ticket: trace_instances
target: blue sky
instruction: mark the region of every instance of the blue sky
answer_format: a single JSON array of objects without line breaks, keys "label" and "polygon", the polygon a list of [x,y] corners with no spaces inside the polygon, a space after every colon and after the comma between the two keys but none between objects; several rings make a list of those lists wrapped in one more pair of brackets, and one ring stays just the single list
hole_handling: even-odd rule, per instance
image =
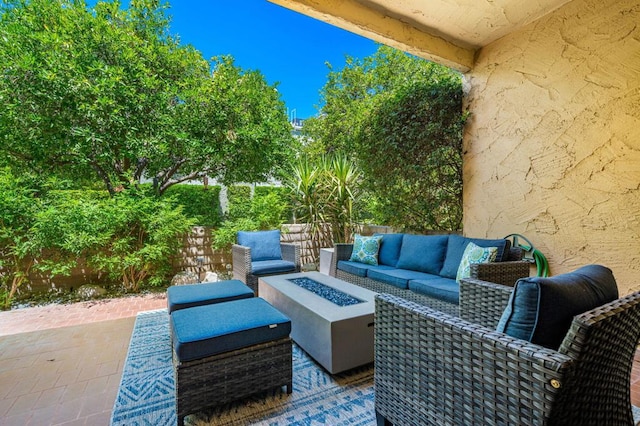
[{"label": "blue sky", "polygon": [[316,114],[321,101],[319,92],[325,83],[328,72],[325,62],[331,63],[336,70],[343,69],[346,55],[361,58],[371,55],[378,49],[373,41],[263,0],[169,0],[170,7],[168,14],[172,16],[171,33],[179,36],[182,43],[194,45],[207,59],[219,55],[230,54],[236,59],[236,65],[245,69],[260,70],[270,84],[278,83],[278,89],[290,113],[298,118],[307,118]]}]

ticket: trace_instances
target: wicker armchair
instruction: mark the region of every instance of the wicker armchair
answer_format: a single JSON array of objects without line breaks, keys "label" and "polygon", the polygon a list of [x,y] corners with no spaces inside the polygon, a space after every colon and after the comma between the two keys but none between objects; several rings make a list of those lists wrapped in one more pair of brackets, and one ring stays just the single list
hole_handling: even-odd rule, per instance
[{"label": "wicker armchair", "polygon": [[557,351],[507,336],[494,330],[513,288],[475,280],[462,280],[460,292],[460,318],[443,313],[389,294],[376,296],[375,349],[375,402],[378,425],[449,425],[632,425],[634,420],[630,398],[630,373],[640,334],[640,292],[626,296],[575,317],[563,343]]},{"label": "wicker armchair", "polygon": [[[262,276],[267,276],[272,274],[254,274],[252,271],[251,248],[235,244],[232,247],[232,256],[233,278],[242,281],[253,290],[256,295],[258,295],[258,279]],[[291,262],[295,265],[295,269],[287,272],[288,273],[300,272],[300,246],[288,243],[280,243],[282,254],[282,260]],[[275,272],[274,274],[280,274],[285,272]]]}]

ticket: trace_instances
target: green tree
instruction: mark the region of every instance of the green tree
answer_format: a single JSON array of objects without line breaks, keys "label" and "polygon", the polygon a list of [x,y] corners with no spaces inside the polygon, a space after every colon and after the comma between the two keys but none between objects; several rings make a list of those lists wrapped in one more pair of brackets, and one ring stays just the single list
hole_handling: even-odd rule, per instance
[{"label": "green tree", "polygon": [[456,230],[460,228],[462,215],[462,131],[466,117],[462,104],[462,90],[461,75],[447,68],[406,54],[390,47],[381,46],[376,53],[363,59],[347,58],[346,66],[337,72],[331,69],[322,93],[324,103],[320,115],[305,122],[303,131],[312,141],[305,149],[312,156],[333,152],[340,152],[355,160],[362,173],[363,188],[367,193],[368,204],[377,222],[419,232],[429,230]]},{"label": "green tree", "polygon": [[357,144],[361,147],[368,147],[357,152],[363,172],[370,178],[365,180],[366,188],[376,201],[373,213],[381,222],[398,228],[421,232],[429,230],[460,230],[462,225],[462,133],[466,116],[462,112],[462,97],[458,80],[439,80],[436,86],[430,81],[408,84],[385,97],[372,111],[358,135]]},{"label": "green tree", "polygon": [[110,194],[137,183],[145,176],[153,180],[156,193],[162,193],[173,184],[209,175],[225,182],[262,180],[273,174],[290,155],[294,146],[285,109],[275,86],[269,85],[259,71],[245,71],[234,65],[232,57],[216,57],[209,62],[191,46],[182,44],[168,32],[167,4],[156,0],[132,0],[128,9],[123,10],[119,1],[99,1],[91,8],[82,0],[3,0],[0,12],[0,92],[0,152],[16,169],[102,181]]}]

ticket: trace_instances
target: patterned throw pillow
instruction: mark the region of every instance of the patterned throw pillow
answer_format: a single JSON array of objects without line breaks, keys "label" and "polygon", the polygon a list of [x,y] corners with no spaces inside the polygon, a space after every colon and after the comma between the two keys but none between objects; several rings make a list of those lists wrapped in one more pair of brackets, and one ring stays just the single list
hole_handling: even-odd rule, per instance
[{"label": "patterned throw pillow", "polygon": [[378,254],[382,237],[382,235],[379,235],[367,237],[356,234],[354,237],[353,251],[349,260],[352,261],[372,265],[378,265]]},{"label": "patterned throw pillow", "polygon": [[456,281],[460,282],[461,279],[470,277],[470,265],[478,263],[488,263],[496,260],[498,248],[496,247],[481,247],[471,242],[470,242],[465,249],[457,272]]}]

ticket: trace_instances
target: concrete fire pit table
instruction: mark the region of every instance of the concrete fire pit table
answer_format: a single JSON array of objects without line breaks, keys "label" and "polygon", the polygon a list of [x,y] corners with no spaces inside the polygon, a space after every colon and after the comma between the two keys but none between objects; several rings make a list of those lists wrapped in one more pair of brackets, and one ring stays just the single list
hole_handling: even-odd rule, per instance
[{"label": "concrete fire pit table", "polygon": [[300,347],[332,374],[373,362],[373,350],[374,292],[329,276],[316,272],[310,272],[263,277],[259,279],[259,295],[291,319],[291,337]]}]

